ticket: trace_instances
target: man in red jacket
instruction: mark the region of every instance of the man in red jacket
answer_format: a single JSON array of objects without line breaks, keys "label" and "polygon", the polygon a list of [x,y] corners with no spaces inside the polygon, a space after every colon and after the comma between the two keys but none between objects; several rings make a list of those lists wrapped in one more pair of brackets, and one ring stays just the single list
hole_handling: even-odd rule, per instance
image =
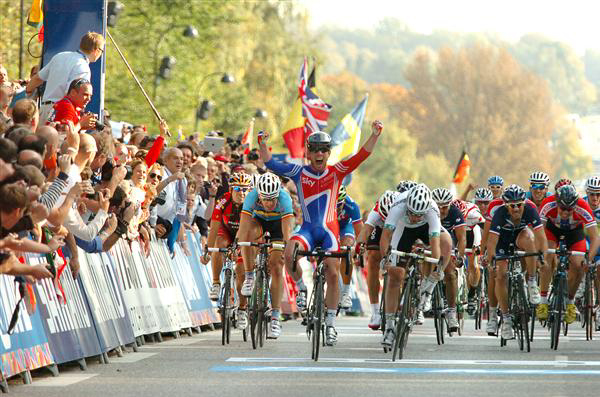
[{"label": "man in red jacket", "polygon": [[91,99],[93,92],[92,84],[87,80],[82,77],[71,82],[66,96],[54,105],[54,121],[61,124],[70,121],[74,124],[76,131],[92,129],[96,127],[96,116],[91,113],[82,113],[88,103]]}]

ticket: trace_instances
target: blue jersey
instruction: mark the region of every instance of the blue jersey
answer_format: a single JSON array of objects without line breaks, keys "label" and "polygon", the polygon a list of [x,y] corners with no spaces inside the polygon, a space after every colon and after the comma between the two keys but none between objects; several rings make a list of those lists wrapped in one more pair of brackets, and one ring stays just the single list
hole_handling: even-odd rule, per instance
[{"label": "blue jersey", "polygon": [[269,211],[262,206],[259,199],[257,190],[253,189],[246,197],[243,204],[242,213],[245,213],[253,217],[257,217],[269,221],[282,219],[289,216],[293,216],[293,209],[291,196],[286,190],[280,189],[279,194],[275,208]]},{"label": "blue jersey", "polygon": [[347,196],[340,212],[338,207],[338,220],[340,227],[340,229],[347,224],[353,224],[357,222],[362,220],[360,209],[358,205],[351,197]]}]

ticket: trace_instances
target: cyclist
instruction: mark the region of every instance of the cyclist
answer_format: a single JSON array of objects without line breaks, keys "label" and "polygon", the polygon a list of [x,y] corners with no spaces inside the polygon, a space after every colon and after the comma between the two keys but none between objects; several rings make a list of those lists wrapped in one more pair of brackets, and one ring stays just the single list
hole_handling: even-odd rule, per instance
[{"label": "cyclist", "polygon": [[457,199],[452,202],[453,206],[459,208],[465,220],[467,229],[466,232],[466,247],[473,251],[467,255],[468,260],[467,273],[468,300],[467,311],[471,316],[474,312],[476,303],[475,298],[476,291],[479,284],[481,275],[479,265],[477,259],[477,252],[479,252],[481,241],[481,229],[480,225],[484,223],[484,219],[477,205]]},{"label": "cyclist", "polygon": [[[484,188],[476,188],[474,196],[474,202],[477,206],[481,214],[486,214],[488,207],[489,203],[493,200],[493,195],[490,189]],[[483,231],[484,222],[479,224]]]},{"label": "cyclist", "polygon": [[[431,257],[438,259],[443,256],[443,268],[450,267],[449,260],[452,248],[452,240],[448,232],[442,228],[439,210],[431,197],[431,192],[425,184],[419,184],[410,190],[406,199],[398,202],[391,209],[386,219],[380,242],[380,249],[382,256],[386,254],[390,247],[409,253],[418,238],[425,244],[430,245]],[[388,287],[386,291],[386,329],[383,336],[382,345],[390,347],[395,337],[395,328],[394,319],[405,276],[405,270],[400,262],[400,266],[388,266]],[[433,269],[432,265],[425,263],[422,267],[423,280],[420,289],[421,299],[419,309],[428,312],[431,308],[431,295],[437,283],[441,279],[441,275]],[[397,260],[393,256],[389,259],[392,264],[398,264]]]},{"label": "cyclist", "polygon": [[[294,223],[294,219],[291,196],[286,190],[282,188],[280,179],[275,174],[268,172],[259,177],[255,188],[245,198],[241,214],[238,241],[258,241],[265,233],[269,233],[271,242],[282,243],[290,239]],[[268,263],[271,280],[271,327],[270,337],[275,339],[279,337],[281,333],[280,316],[283,293],[283,263],[282,250],[274,248],[270,251]],[[254,279],[254,266],[256,251],[251,247],[243,246],[241,250],[245,271],[245,279],[241,291],[241,295],[248,296],[252,294]]]},{"label": "cyclist", "polygon": [[407,197],[407,192],[401,193],[389,190],[379,198],[375,206],[370,212],[357,240],[357,251],[362,252],[362,247],[366,246],[367,252],[367,283],[370,303],[371,305],[371,317],[368,326],[374,330],[378,330],[381,323],[381,315],[379,310],[380,272],[381,253],[379,247],[382,230],[390,209],[396,202]]},{"label": "cyclist", "polygon": [[488,189],[492,192],[493,196],[494,200],[495,199],[501,198],[504,182],[502,177],[495,175],[497,176],[492,176],[488,178]]},{"label": "cyclist", "polygon": [[[496,210],[493,216],[487,244],[487,259],[489,264],[495,255],[505,255],[509,253],[509,247],[512,243],[516,248],[529,252],[540,251],[545,252],[547,245],[542,222],[536,210],[530,205],[525,205],[525,192],[520,186],[510,185],[505,190],[502,197],[505,204]],[[504,339],[513,339],[512,319],[508,310],[508,298],[507,277],[508,265],[507,260],[496,262],[496,280],[495,293],[499,303],[503,318],[501,333]],[[528,279],[528,287],[530,298],[537,293],[537,299],[539,302],[539,291],[534,279]],[[531,257],[526,259],[528,274],[535,274],[535,261]],[[497,331],[497,318],[491,316],[492,310],[490,306],[490,318],[488,322],[488,333],[490,333],[490,323],[494,324],[493,335]]]},{"label": "cyclist", "polygon": [[535,204],[539,212],[542,203],[545,198],[552,194],[548,192],[548,188],[550,181],[549,177],[545,172],[536,171],[531,174],[529,178],[530,189],[526,194],[526,198],[532,200]]},{"label": "cyclist", "polygon": [[[219,198],[216,203],[212,215],[207,242],[207,246],[212,247],[225,248],[231,245],[235,238],[239,228],[240,216],[242,210],[242,206],[247,193],[252,187],[252,180],[249,175],[242,173],[233,173],[229,180],[229,191]],[[240,297],[239,301],[238,320],[238,327],[242,330],[246,328],[248,322],[246,309],[247,299],[241,293],[241,287],[244,280],[241,276],[244,272],[243,261],[238,257],[237,263],[235,271],[239,276],[236,280],[236,288]],[[214,252],[211,259],[213,284],[210,293],[211,300],[217,301],[220,291],[220,276],[223,265],[223,259],[220,253]],[[202,258],[202,263],[207,264],[209,260],[207,251]]]},{"label": "cyclist", "polygon": [[[340,235],[340,246],[354,246],[356,237],[359,235],[363,225],[360,209],[357,203],[347,194],[346,188],[343,184],[339,190],[337,202],[337,210]],[[341,270],[343,283],[341,293],[341,308],[346,310],[352,308],[352,300],[350,294],[350,286],[353,268],[352,264],[342,260],[343,264],[347,267]]]},{"label": "cyclist", "polygon": [[462,266],[467,241],[466,236],[466,222],[459,208],[450,204],[453,200],[453,195],[448,189],[442,188],[437,188],[432,191],[432,199],[436,203],[440,213],[441,223],[445,230],[449,232],[452,237],[453,243],[457,250],[454,263],[446,269],[445,277],[446,287],[446,296],[448,303],[448,328],[450,332],[456,332],[459,326],[456,305],[458,291],[457,274],[455,271],[455,266]]},{"label": "cyclist", "polygon": [[[591,176],[586,182],[586,192],[587,196],[584,198],[590,206],[599,228],[600,226],[600,176]],[[600,331],[600,310],[596,310],[596,331]],[[596,289],[600,291],[600,269],[596,274],[596,280],[594,281],[596,285]],[[597,266],[600,260],[600,255],[596,255],[593,259]]]},{"label": "cyclist", "polygon": [[[555,195],[549,197],[544,200],[540,214],[541,218],[545,223],[545,232],[551,249],[557,247],[560,239],[564,239],[569,250],[586,252],[587,247],[584,228],[590,239],[590,257],[594,258],[600,246],[600,240],[598,236],[597,223],[590,207],[585,200],[580,198],[574,186],[570,184],[566,184],[558,188]],[[565,322],[569,324],[575,321],[577,312],[574,302],[577,289],[583,277],[583,263],[585,259],[580,256],[570,256],[568,274],[568,298],[565,315]],[[541,303],[536,310],[537,317],[542,320],[548,318],[548,290],[552,275],[552,268],[547,264],[540,268]],[[550,257],[554,262],[554,254]]]},{"label": "cyclist", "polygon": [[[337,197],[343,178],[354,170],[370,155],[383,128],[383,124],[377,120],[372,123],[372,134],[360,150],[352,156],[333,165],[326,165],[331,151],[331,136],[321,131],[313,132],[307,139],[308,156],[309,165],[304,166],[285,163],[274,160],[266,145],[265,138],[269,136],[259,132],[259,145],[261,157],[267,168],[278,174],[290,178],[296,185],[302,209],[303,223],[299,230],[293,234],[284,252],[286,268],[296,283],[299,291],[296,300],[299,312],[303,312],[306,308],[307,289],[302,279],[302,271],[299,265],[293,273],[293,251],[301,246],[306,252],[318,247],[328,251],[339,251],[339,225],[337,219]],[[325,274],[327,285],[325,302],[327,307],[326,322],[326,345],[333,346],[337,341],[337,333],[334,324],[339,298],[339,260],[328,257],[325,261]]]}]

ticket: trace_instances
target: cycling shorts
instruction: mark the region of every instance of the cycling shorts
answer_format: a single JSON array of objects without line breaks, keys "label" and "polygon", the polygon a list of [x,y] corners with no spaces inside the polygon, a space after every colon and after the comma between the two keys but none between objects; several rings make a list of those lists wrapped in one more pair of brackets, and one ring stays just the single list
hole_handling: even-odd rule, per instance
[{"label": "cycling shorts", "polygon": [[557,244],[563,235],[565,240],[568,250],[586,252],[587,246],[585,238],[585,234],[582,226],[569,230],[561,229],[557,227],[551,222],[547,222],[545,229],[545,233],[548,241],[552,241]]},{"label": "cycling shorts", "polygon": [[304,222],[298,231],[292,235],[291,240],[300,242],[304,249],[302,250],[311,251],[317,247],[319,247],[328,252],[335,251],[339,251],[339,240],[338,227],[337,223],[332,224],[330,228],[322,224],[316,224]]},{"label": "cycling shorts", "polygon": [[380,249],[380,240],[382,233],[382,228],[377,226],[376,226],[371,233],[368,238],[367,243],[367,250],[374,250],[379,251]]},{"label": "cycling shorts", "polygon": [[340,225],[340,234],[339,232],[340,238],[348,237],[351,237],[355,239],[356,237],[354,230],[353,224],[350,222],[346,222]]}]

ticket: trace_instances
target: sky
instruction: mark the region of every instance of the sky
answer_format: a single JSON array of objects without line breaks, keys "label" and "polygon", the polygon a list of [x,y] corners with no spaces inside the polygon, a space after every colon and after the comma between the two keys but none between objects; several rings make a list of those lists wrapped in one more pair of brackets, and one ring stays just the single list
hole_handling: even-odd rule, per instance
[{"label": "sky", "polygon": [[447,30],[457,32],[492,32],[511,42],[517,41],[524,33],[540,33],[552,39],[568,43],[581,55],[588,49],[600,50],[600,1],[594,0],[583,1],[579,0],[560,1],[552,0],[504,0],[500,1],[482,0],[477,1],[471,0],[297,0],[310,11],[311,19],[311,27],[316,29],[323,26],[335,26],[347,28],[373,28],[382,17],[395,17],[406,23],[411,30],[423,33],[429,33],[435,30]]}]

